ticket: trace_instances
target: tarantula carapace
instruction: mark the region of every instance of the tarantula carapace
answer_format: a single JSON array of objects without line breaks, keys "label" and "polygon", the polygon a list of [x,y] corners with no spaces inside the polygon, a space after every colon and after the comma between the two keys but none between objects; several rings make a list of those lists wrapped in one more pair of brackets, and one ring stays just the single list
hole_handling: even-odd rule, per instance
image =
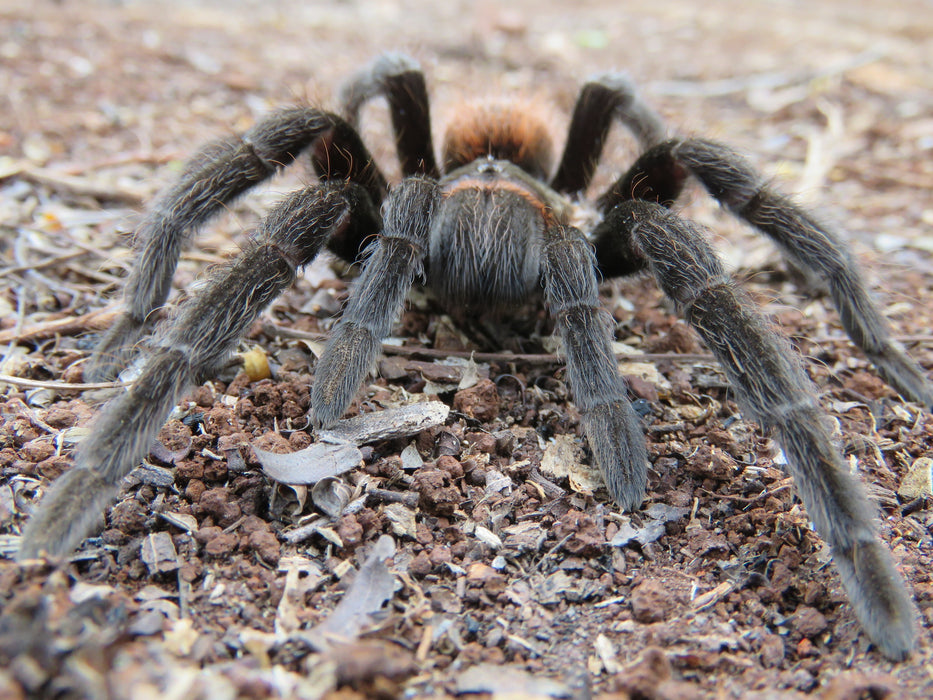
[{"label": "tarantula carapace", "polygon": [[[343,92],[341,115],[306,106],[276,112],[240,137],[221,140],[201,151],[140,223],[138,256],[126,288],[126,312],[101,342],[85,375],[91,379],[114,375],[149,328],[153,312],[165,302],[185,237],[238,196],[309,150],[318,182],[287,197],[264,219],[253,241],[154,332],[142,372],[130,389],[107,405],[75,455],[76,465],[56,482],[24,531],[19,558],[70,553],[93,526],[128,472],[142,459],[169,410],[191,386],[214,375],[259,314],[325,246],[347,261],[362,259],[362,273],[316,367],[311,403],[313,425],[326,427],[341,418],[371,367],[415,280],[422,281],[442,302],[481,313],[493,307],[506,310],[542,292],[563,343],[569,382],[592,453],[613,499],[624,509],[637,509],[645,496],[648,459],[643,432],[611,350],[611,328],[597,295],[597,276],[616,277],[648,269],[723,365],[744,411],[776,436],[815,528],[828,543],[859,620],[883,653],[895,660],[907,657],[915,641],[915,609],[889,552],[876,533],[874,509],[832,441],[814,391],[789,343],[775,332],[728,275],[699,227],[670,211],[690,175],[732,212],[773,239],[794,265],[822,277],[852,339],[865,351],[887,382],[908,399],[931,407],[933,392],[920,369],[893,340],[845,246],[813,217],[770,188],[740,155],[718,142],[695,138],[666,138],[661,120],[636,95],[630,83],[618,75],[598,76],[584,85],[576,103],[561,160],[552,177],[547,131],[531,110],[508,102],[463,111],[447,133],[441,169],[435,161],[424,76],[408,57],[387,54],[351,79]],[[594,202],[599,222],[585,233],[572,225],[574,198],[587,191],[610,127],[616,119],[633,131],[644,150],[627,172]],[[356,126],[362,105],[379,96],[388,102],[403,179],[390,187],[363,143]]]}]

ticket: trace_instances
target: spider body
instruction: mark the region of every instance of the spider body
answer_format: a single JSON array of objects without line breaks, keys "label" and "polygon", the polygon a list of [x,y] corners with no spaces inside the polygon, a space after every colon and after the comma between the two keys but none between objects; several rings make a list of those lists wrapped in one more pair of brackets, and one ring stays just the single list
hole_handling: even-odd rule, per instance
[{"label": "spider body", "polygon": [[483,157],[454,171],[440,179],[441,197],[429,237],[429,247],[426,263],[426,284],[446,306],[453,308],[460,305],[472,310],[505,309],[514,308],[540,292],[541,268],[540,252],[547,223],[555,218],[565,224],[570,207],[569,202],[530,176],[512,162]]},{"label": "spider body", "polygon": [[[331,425],[343,415],[374,363],[412,285],[422,278],[445,304],[478,312],[510,309],[542,293],[563,344],[568,379],[592,453],[613,499],[624,509],[638,508],[645,496],[649,461],[642,429],[611,351],[611,330],[598,296],[597,278],[649,271],[722,364],[744,413],[775,435],[815,528],[828,543],[858,619],[882,652],[893,659],[905,659],[915,643],[915,610],[890,553],[875,532],[873,507],[825,428],[822,408],[796,354],[728,275],[698,226],[669,211],[689,176],[696,179],[731,212],[773,239],[791,262],[823,279],[852,339],[865,351],[885,380],[907,398],[931,407],[933,392],[921,369],[893,340],[847,250],[832,232],[771,187],[739,155],[721,143],[695,138],[667,138],[661,121],[636,95],[630,83],[616,75],[597,76],[583,86],[575,106],[561,159],[551,178],[548,130],[525,108],[503,105],[466,110],[455,118],[443,149],[444,172],[435,164],[425,79],[412,59],[392,54],[377,60],[347,82],[340,115],[310,107],[278,111],[237,139],[226,139],[204,149],[145,215],[139,228],[140,251],[126,288],[126,312],[101,341],[85,377],[110,377],[129,359],[138,340],[150,331],[152,312],[165,302],[179,253],[187,236],[237,196],[308,150],[319,181],[285,198],[262,222],[253,241],[153,334],[141,375],[129,390],[106,406],[75,455],[75,466],[56,482],[23,533],[19,557],[67,554],[76,547],[117,492],[122,478],[143,458],[164,417],[191,386],[213,376],[260,313],[325,246],[347,260],[363,259],[362,271],[314,372],[310,416],[316,427]],[[588,232],[574,227],[576,198],[588,189],[609,128],[616,120],[632,130],[644,152],[594,203],[596,222]],[[390,187],[356,129],[361,106],[377,96],[388,102],[403,179]]]}]

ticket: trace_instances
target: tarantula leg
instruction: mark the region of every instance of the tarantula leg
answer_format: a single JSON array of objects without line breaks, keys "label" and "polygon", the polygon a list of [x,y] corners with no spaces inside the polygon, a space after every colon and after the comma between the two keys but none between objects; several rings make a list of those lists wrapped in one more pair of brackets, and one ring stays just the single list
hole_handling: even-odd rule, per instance
[{"label": "tarantula leg", "polygon": [[354,285],[342,317],[334,329],[316,369],[311,401],[311,418],[316,427],[327,427],[336,422],[346,410],[373,364],[380,349],[380,343],[400,314],[407,294],[416,276],[420,276],[433,214],[439,198],[439,187],[434,180],[418,176],[404,179],[388,196],[384,206],[384,230],[378,241],[368,249],[362,273]]},{"label": "tarantula leg", "polygon": [[622,508],[633,511],[642,503],[646,490],[648,457],[641,423],[628,398],[626,383],[619,374],[611,346],[611,335],[607,315],[599,303],[594,254],[580,230],[554,224],[548,227],[544,243],[545,251],[544,286],[550,313],[556,317],[567,360],[567,374],[575,403],[581,412],[585,433],[610,494]]},{"label": "tarantula leg", "polygon": [[311,108],[293,108],[274,113],[239,137],[220,140],[208,146],[190,160],[177,182],[163,193],[144,217],[136,232],[139,249],[124,292],[126,311],[100,342],[85,371],[85,377],[91,381],[112,377],[126,364],[133,346],[148,329],[152,312],[165,302],[182,247],[190,233],[225,208],[234,199],[290,163],[317,138],[339,128],[341,135],[341,156],[346,163],[343,175],[361,183],[379,203],[384,184],[381,174],[369,165],[372,159],[357,135],[337,116]]},{"label": "tarantula leg", "polygon": [[873,525],[875,513],[859,483],[833,445],[816,395],[788,341],[771,330],[747,296],[734,285],[698,228],[652,203],[633,201],[618,206],[624,226],[618,234],[633,238],[633,245],[641,249],[663,291],[674,300],[724,368],[745,411],[773,432],[784,450],[792,476],[816,530],[832,548],[833,558],[856,614],[873,642],[892,660],[905,659],[914,645],[916,612],[889,551],[879,539]]},{"label": "tarantula leg", "polygon": [[406,176],[421,174],[435,178],[439,177],[432,140],[429,101],[424,76],[417,61],[403,54],[387,53],[379,57],[348,81],[341,90],[340,100],[349,123],[355,127],[359,125],[359,114],[364,104],[374,98],[384,96],[388,102],[402,174]]},{"label": "tarantula leg", "polygon": [[597,208],[606,215],[618,204],[624,201],[635,199],[657,202],[669,208],[677,200],[683,189],[689,174],[685,166],[676,159],[667,143],[662,143],[651,147],[640,156],[626,173],[597,200]]},{"label": "tarantula leg", "polygon": [[648,262],[641,250],[629,236],[620,236],[619,231],[625,229],[625,217],[621,207],[615,207],[607,213],[593,231],[592,236],[594,249],[600,274],[606,278],[629,276],[644,270],[648,267]]},{"label": "tarantula leg", "polygon": [[797,267],[813,273],[827,285],[844,327],[852,339],[867,355],[885,381],[906,398],[933,409],[933,390],[922,369],[890,335],[890,326],[873,301],[856,264],[836,235],[786,197],[772,190],[746,160],[724,145],[707,140],[691,139],[680,142],[673,141],[668,144],[671,154],[697,177],[710,193],[732,212],[770,237]]},{"label": "tarantula leg", "polygon": [[637,138],[642,148],[649,148],[661,140],[665,133],[665,127],[660,117],[638,98],[637,91],[627,77],[616,73],[596,77],[584,85],[577,100],[568,132],[567,140],[560,164],[551,184],[552,189],[564,193],[581,192],[587,188],[593,176],[614,118],[618,118]]},{"label": "tarantula leg", "polygon": [[262,310],[295,279],[297,268],[312,261],[330,234],[350,225],[366,225],[353,219],[358,214],[348,203],[347,186],[334,183],[306,190],[292,195],[266,217],[257,236],[233,262],[214,277],[204,289],[182,306],[176,319],[159,335],[141,374],[128,391],[110,402],[103,410],[87,439],[82,442],[75,455],[75,465],[54,484],[25,528],[18,557],[22,560],[45,554],[58,557],[70,553],[88,533],[118,491],[122,478],[142,460],[171,408],[193,383],[217,369]]}]

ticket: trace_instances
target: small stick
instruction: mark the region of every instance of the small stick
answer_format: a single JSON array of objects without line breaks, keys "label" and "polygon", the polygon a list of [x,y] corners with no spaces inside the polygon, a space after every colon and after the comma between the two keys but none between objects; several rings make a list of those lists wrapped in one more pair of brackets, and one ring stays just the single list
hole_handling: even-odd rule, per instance
[{"label": "small stick", "polygon": [[0,384],[6,384],[28,388],[34,388],[58,390],[78,390],[82,391],[113,388],[123,386],[127,386],[127,384],[120,382],[76,383],[34,380],[16,377],[4,374],[0,374]]},{"label": "small stick", "polygon": [[69,317],[46,322],[18,331],[16,329],[0,331],[0,344],[9,342],[20,343],[47,339],[60,335],[66,336],[79,334],[91,330],[102,330],[108,328],[120,312],[116,304],[76,317]]}]

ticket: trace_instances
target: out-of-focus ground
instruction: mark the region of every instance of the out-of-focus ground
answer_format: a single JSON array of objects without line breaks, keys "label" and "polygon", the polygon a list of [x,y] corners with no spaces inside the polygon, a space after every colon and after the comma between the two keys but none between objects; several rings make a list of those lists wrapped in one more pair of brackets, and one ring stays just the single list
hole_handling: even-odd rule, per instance
[{"label": "out-of-focus ground", "polygon": [[[83,556],[59,569],[0,560],[0,697],[451,697],[475,691],[529,697],[928,697],[933,696],[930,501],[903,489],[910,468],[933,453],[931,416],[899,400],[844,337],[826,299],[811,300],[783,269],[770,245],[729,219],[697,188],[685,194],[682,211],[709,226],[724,258],[806,355],[828,411],[841,425],[841,444],[881,505],[882,531],[915,591],[922,624],[918,651],[910,661],[895,666],[867,647],[808,519],[776,465],[772,443],[742,422],[714,364],[671,314],[647,278],[603,285],[623,340],[640,352],[687,354],[698,359],[649,361],[634,369],[655,464],[647,502],[690,509],[651,544],[609,545],[625,522],[599,490],[594,499],[558,475],[547,493],[529,477],[553,454],[581,456],[582,442],[559,364],[490,363],[495,391],[463,395],[443,372],[403,355],[387,363],[361,398],[381,406],[434,386],[456,410],[445,426],[406,440],[376,443],[347,483],[380,487],[382,495],[302,540],[287,536],[315,510],[265,478],[247,449],[237,469],[217,447],[224,437],[300,449],[310,433],[282,422],[307,410],[310,347],[268,327],[324,332],[329,312],[305,315],[316,279],[305,279],[273,309],[248,342],[266,348],[278,373],[272,380],[221,379],[193,393],[186,422],[172,424],[194,446],[160,466],[170,481],[131,486]],[[43,382],[81,382],[81,363],[115,307],[138,212],[204,141],[244,130],[279,104],[331,104],[341,81],[381,51],[403,50],[422,62],[431,89],[436,143],[460,101],[486,95],[533,97],[553,126],[558,149],[580,82],[593,73],[624,69],[675,130],[728,141],[786,190],[840,229],[863,265],[896,335],[928,371],[933,367],[933,6],[928,1],[618,2],[415,2],[1,2],[0,21],[0,373],[21,381],[0,384],[0,550],[10,556],[34,496],[68,466],[73,444],[105,396],[96,391],[48,389]],[[378,626],[334,655],[280,642],[281,628],[307,629],[327,618],[381,533],[396,538],[395,591]],[[184,288],[208,266],[225,258],[279,195],[311,177],[299,167],[231,208],[231,216],[205,230],[183,258],[175,283]],[[395,172],[385,112],[377,104],[364,112],[364,136],[387,172]],[[394,334],[434,345],[444,321],[415,303]],[[632,162],[634,144],[621,133],[611,139],[595,190]],[[160,569],[140,546],[167,532],[179,559]],[[342,284],[325,279],[326,297],[343,294]],[[489,486],[492,472],[509,482],[502,490]]]}]

